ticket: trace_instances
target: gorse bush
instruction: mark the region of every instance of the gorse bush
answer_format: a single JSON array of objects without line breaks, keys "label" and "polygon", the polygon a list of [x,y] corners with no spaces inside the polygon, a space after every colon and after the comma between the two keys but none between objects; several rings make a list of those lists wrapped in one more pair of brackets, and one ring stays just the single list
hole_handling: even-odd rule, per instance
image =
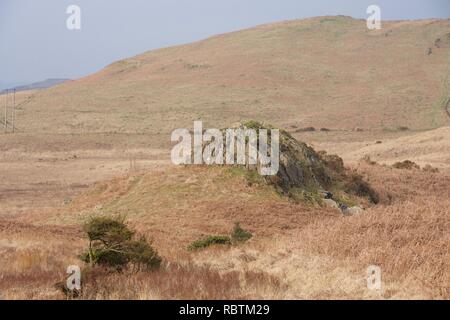
[{"label": "gorse bush", "polygon": [[251,233],[241,228],[239,222],[236,222],[230,236],[224,235],[211,235],[195,241],[190,244],[187,248],[189,251],[193,251],[201,249],[207,248],[214,245],[230,245],[244,242],[248,240],[252,237]]},{"label": "gorse bush", "polygon": [[201,249],[206,248],[213,245],[231,245],[231,240],[229,236],[217,235],[211,235],[213,236],[208,236],[202,239],[195,241],[188,246],[188,250],[192,251]]},{"label": "gorse bush", "polygon": [[92,265],[98,265],[120,271],[130,265],[136,270],[159,268],[161,260],[157,252],[146,239],[145,237],[141,237],[137,240],[133,239],[135,235],[135,231],[129,229],[122,217],[93,217],[85,224],[83,228],[87,235],[89,242],[89,246],[87,251],[80,256],[82,260]]},{"label": "gorse bush", "polygon": [[103,243],[108,246],[113,243],[120,243],[126,241],[131,240],[134,234],[126,225],[122,217],[113,218],[107,217],[96,217],[90,219],[84,226],[84,230],[87,234],[90,241],[99,241]]},{"label": "gorse bush", "polygon": [[158,268],[161,262],[161,258],[158,255],[157,251],[152,247],[144,236],[140,236],[142,237],[138,240],[133,241],[128,244],[128,255],[132,263],[139,269],[144,268],[149,269]]},{"label": "gorse bush", "polygon": [[233,243],[241,243],[246,241],[252,238],[252,234],[249,232],[241,228],[239,222],[236,222],[233,229],[231,236],[231,239]]}]

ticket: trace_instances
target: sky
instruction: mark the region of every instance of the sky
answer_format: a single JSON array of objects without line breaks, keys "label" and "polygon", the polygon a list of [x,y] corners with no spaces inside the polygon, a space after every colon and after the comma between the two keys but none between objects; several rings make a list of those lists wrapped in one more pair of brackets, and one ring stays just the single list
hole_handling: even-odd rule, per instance
[{"label": "sky", "polygon": [[[233,31],[271,22],[327,15],[347,15],[356,18],[367,18],[366,8],[374,3],[380,7],[382,20],[419,19],[432,18],[450,18],[450,0],[306,0],[116,0],[0,0],[0,89],[12,84],[24,84],[51,78],[66,78],[75,79],[97,71],[115,61],[136,55],[153,49],[192,42],[217,34]],[[81,30],[69,30],[65,24],[70,15],[66,13],[68,5],[78,5],[81,10]]]}]

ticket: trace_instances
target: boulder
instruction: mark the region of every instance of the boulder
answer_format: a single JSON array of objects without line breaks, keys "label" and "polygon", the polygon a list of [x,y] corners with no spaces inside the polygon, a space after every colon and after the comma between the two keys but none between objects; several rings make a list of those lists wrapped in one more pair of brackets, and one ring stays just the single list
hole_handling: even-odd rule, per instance
[{"label": "boulder", "polygon": [[[377,203],[378,197],[376,193],[363,178],[351,170],[345,168],[342,158],[335,155],[330,155],[325,152],[317,152],[312,147],[301,141],[297,140],[284,130],[280,129],[279,144],[280,157],[279,158],[279,169],[276,175],[263,177],[266,182],[274,187],[278,192],[291,198],[295,201],[306,201],[314,203],[320,203],[323,198],[334,200],[328,204],[334,207],[339,204],[333,198],[333,193],[338,193],[345,194],[349,196],[366,197],[373,203]],[[248,121],[248,122],[236,124],[232,129],[254,129],[257,133],[257,139],[259,139],[259,131],[262,129],[275,129],[270,125],[265,125],[256,121]],[[252,166],[246,165],[247,169],[251,171],[256,171],[258,166]],[[224,143],[224,151],[227,147]],[[332,193],[324,190],[332,190]],[[227,129],[222,129],[223,133]],[[205,147],[210,142],[206,142]],[[271,140],[269,132],[269,141]]]},{"label": "boulder", "polygon": [[364,211],[361,207],[357,206],[353,206],[342,210],[343,214],[346,215],[358,215],[363,213]]},{"label": "boulder", "polygon": [[333,208],[339,209],[339,206],[337,202],[331,199],[328,199],[327,198],[323,199],[323,201],[324,205],[328,207]]}]

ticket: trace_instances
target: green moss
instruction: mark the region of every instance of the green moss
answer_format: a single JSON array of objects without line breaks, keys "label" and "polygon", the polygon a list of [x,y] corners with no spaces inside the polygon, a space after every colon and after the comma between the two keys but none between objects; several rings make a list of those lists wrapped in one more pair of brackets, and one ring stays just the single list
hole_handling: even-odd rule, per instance
[{"label": "green moss", "polygon": [[259,174],[257,170],[245,170],[245,177],[247,181],[247,182],[250,186],[255,185],[261,185],[265,184],[265,180],[264,177]]}]

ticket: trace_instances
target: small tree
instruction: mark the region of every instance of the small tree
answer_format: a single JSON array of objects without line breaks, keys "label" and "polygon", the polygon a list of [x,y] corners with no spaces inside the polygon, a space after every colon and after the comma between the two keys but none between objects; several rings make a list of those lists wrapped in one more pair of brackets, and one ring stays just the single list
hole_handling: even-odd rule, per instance
[{"label": "small tree", "polygon": [[138,240],[132,240],[136,232],[129,229],[125,223],[123,217],[93,217],[84,226],[84,230],[88,236],[89,244],[88,250],[81,257],[82,260],[92,265],[100,265],[120,271],[125,268],[131,263],[139,269],[144,266],[148,269],[156,268],[160,266],[161,260],[157,252],[143,236]]},{"label": "small tree", "polygon": [[143,235],[139,240],[129,242],[128,247],[128,257],[130,261],[134,266],[138,270],[144,268],[148,270],[151,269],[158,268],[161,262],[161,258],[158,256],[157,252],[151,245]]}]

